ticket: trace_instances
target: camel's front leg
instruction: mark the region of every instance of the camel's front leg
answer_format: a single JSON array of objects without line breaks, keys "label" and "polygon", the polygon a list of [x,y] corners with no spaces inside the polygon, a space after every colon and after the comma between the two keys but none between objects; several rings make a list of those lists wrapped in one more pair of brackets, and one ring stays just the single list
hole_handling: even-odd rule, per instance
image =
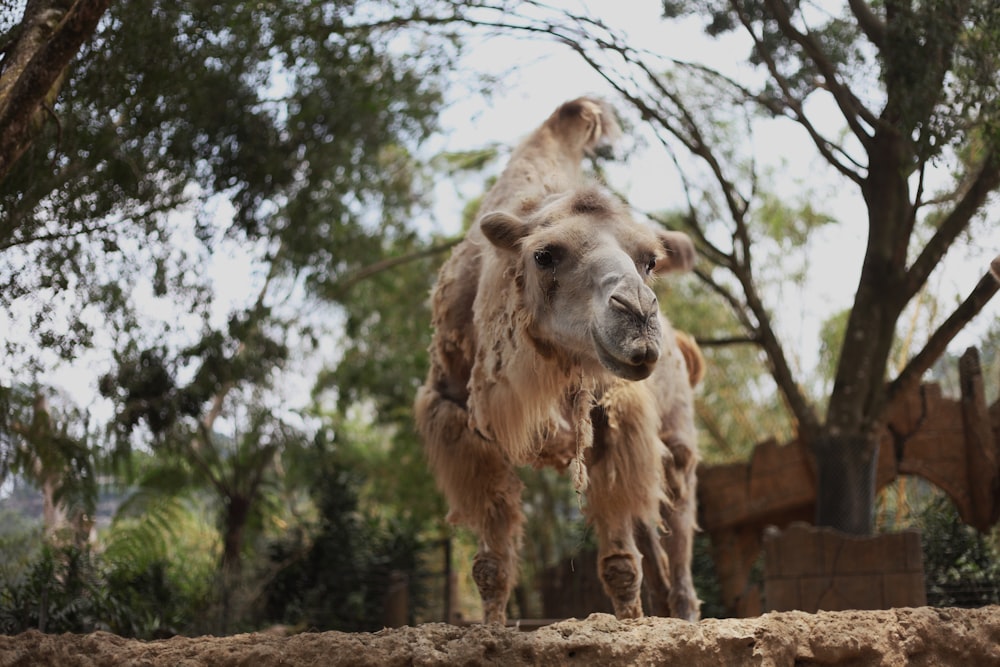
[{"label": "camel's front leg", "polygon": [[425,387],[419,391],[416,406],[417,423],[422,433],[431,469],[449,504],[449,521],[473,528],[479,539],[479,549],[473,561],[472,574],[481,595],[486,623],[505,623],[507,601],[517,578],[518,560],[524,519],[521,507],[521,493],[523,486],[514,469],[495,443],[489,442],[468,428],[468,413],[462,406],[442,396],[436,390]]},{"label": "camel's front leg", "polygon": [[635,543],[632,526],[625,521],[619,521],[612,525],[596,526],[598,534],[598,572],[606,593],[612,601],[616,617],[621,619],[642,617],[643,613],[640,595],[642,580],[641,555]]},{"label": "camel's front leg", "polygon": [[496,477],[492,480],[500,483],[491,490],[484,488],[484,493],[493,495],[492,499],[487,501],[483,508],[483,515],[478,517],[476,530],[479,536],[479,549],[473,561],[472,575],[481,595],[485,623],[506,623],[506,608],[510,593],[516,582],[523,518],[520,505],[521,482],[510,468],[510,478],[504,480]]},{"label": "camel's front leg", "polygon": [[602,399],[602,405],[592,413],[594,428],[594,444],[588,459],[589,487],[587,491],[587,513],[597,532],[599,576],[619,618],[637,618],[643,615],[640,594],[643,574],[642,559],[634,534],[636,525],[657,523],[659,505],[664,499],[662,457],[668,454],[657,436],[655,416],[650,402],[637,386],[621,385]]}]

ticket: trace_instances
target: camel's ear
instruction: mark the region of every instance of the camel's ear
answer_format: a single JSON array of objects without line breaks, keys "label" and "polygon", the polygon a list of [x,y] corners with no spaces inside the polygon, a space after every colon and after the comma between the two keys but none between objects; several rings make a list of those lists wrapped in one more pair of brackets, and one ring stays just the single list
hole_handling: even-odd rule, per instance
[{"label": "camel's ear", "polygon": [[660,230],[658,235],[667,257],[661,262],[657,263],[657,270],[685,272],[693,268],[696,256],[694,245],[688,236],[681,232]]},{"label": "camel's ear", "polygon": [[480,228],[488,240],[496,247],[503,250],[514,250],[529,231],[528,225],[513,215],[502,211],[496,211],[486,214],[480,221]]}]

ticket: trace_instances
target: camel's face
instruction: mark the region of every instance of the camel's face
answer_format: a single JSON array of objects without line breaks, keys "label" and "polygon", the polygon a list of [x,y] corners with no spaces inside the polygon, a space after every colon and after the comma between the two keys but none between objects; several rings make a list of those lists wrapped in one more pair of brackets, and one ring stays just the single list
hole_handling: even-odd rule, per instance
[{"label": "camel's face", "polygon": [[633,221],[621,204],[590,188],[581,192],[560,196],[523,220],[505,213],[488,214],[480,223],[485,235],[501,252],[513,253],[513,260],[519,263],[518,286],[532,315],[530,333],[544,346],[558,348],[585,363],[590,361],[627,380],[642,380],[650,375],[661,352],[662,332],[657,300],[649,284],[657,271],[691,268],[695,249],[686,235],[669,232],[656,232]]}]

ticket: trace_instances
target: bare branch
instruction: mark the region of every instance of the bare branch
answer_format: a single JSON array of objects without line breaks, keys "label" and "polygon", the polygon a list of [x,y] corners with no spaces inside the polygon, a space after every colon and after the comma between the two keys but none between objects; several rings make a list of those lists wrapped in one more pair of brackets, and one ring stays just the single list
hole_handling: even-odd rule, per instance
[{"label": "bare branch", "polygon": [[907,272],[906,278],[907,300],[920,290],[933,270],[944,256],[955,240],[968,226],[971,219],[984,204],[988,195],[1000,186],[1000,154],[994,149],[987,154],[978,172],[961,198],[940,224],[932,237]]},{"label": "bare branch", "polygon": [[796,379],[772,324],[770,314],[764,306],[750,275],[743,277],[737,271],[736,276],[741,280],[747,300],[748,306],[758,321],[756,335],[760,340],[760,345],[768,357],[771,367],[771,373],[789,409],[798,422],[799,436],[808,443],[819,432],[819,418],[810,402],[802,390]]},{"label": "bare branch", "polygon": [[337,287],[339,291],[345,292],[360,282],[380,273],[408,263],[446,252],[459,243],[463,237],[457,237],[406,255],[386,258],[359,269],[338,282]]},{"label": "bare branch", "polygon": [[760,345],[760,339],[755,336],[732,336],[734,337],[714,338],[715,339],[696,338],[696,343],[701,347],[709,348],[714,347],[722,347],[745,344]]},{"label": "bare branch", "polygon": [[742,302],[729,290],[714,279],[710,274],[699,268],[695,267],[692,272],[713,292],[720,296],[729,306],[736,318],[747,331],[756,332],[756,324],[747,317],[746,305]]},{"label": "bare branch", "polygon": [[907,224],[908,229],[912,230],[915,224],[917,215],[920,208],[926,204],[923,199],[924,192],[927,161],[921,161],[919,166],[917,187],[913,199],[913,204],[910,213],[910,218]]},{"label": "bare branch", "polygon": [[679,127],[658,113],[653,116],[694,155],[701,158],[708,166],[721,189],[731,216],[735,219],[741,218],[747,213],[748,201],[739,192],[734,183],[728,179],[723,170],[722,165],[712,148],[704,138],[694,117],[678,95],[665,87],[659,77],[644,63],[632,61],[633,65],[638,66],[656,90],[674,106],[683,121],[683,129]]},{"label": "bare branch", "polygon": [[864,167],[837,144],[826,139],[816,128],[802,110],[802,102],[794,97],[769,54],[765,53],[763,57],[772,76],[782,89],[783,97],[779,99],[754,92],[723,74],[701,64],[678,61],[674,61],[676,65],[701,72],[731,87],[739,93],[742,98],[753,102],[774,115],[784,117],[802,126],[810,137],[823,158],[841,173],[860,185],[864,178],[847,164],[857,169]]},{"label": "bare branch", "polygon": [[[969,295],[934,332],[923,347],[907,364],[887,389],[888,402],[895,396],[904,394],[918,385],[922,376],[944,352],[951,341],[982,309],[1000,289],[1000,276],[993,275],[992,271],[987,271],[980,280]],[[991,264],[1000,267],[1000,257],[996,257]]]},{"label": "bare branch", "polygon": [[809,135],[820,154],[835,168],[856,183],[860,184],[863,180],[861,175],[849,167],[838,158],[838,153],[857,167],[862,167],[839,147],[826,140],[818,131],[802,110],[802,101],[794,95],[785,77],[781,75],[777,63],[754,32],[748,18],[733,3],[746,32],[750,35],[772,78],[782,91],[781,99],[770,98],[762,94],[753,93],[747,89],[732,82],[744,92],[745,96],[775,114],[786,117],[802,126]]},{"label": "bare branch", "polygon": [[848,4],[854,16],[862,30],[871,42],[880,50],[885,47],[886,33],[887,28],[884,22],[875,14],[864,0],[848,0]]},{"label": "bare branch", "polygon": [[868,146],[872,136],[862,126],[860,120],[873,128],[878,125],[878,118],[862,104],[849,88],[841,83],[834,65],[811,35],[799,31],[792,23],[788,9],[782,0],[764,0],[782,33],[801,47],[806,55],[823,76],[826,89],[831,93],[848,125],[854,134],[863,145]]},{"label": "bare branch", "polygon": [[0,252],[14,247],[35,244],[33,243],[61,240],[80,236],[84,236],[109,229],[120,223],[116,221],[103,223],[92,227],[84,227],[80,229],[72,231],[62,231],[42,234],[38,234],[34,236],[9,240],[0,244]]},{"label": "bare branch", "polygon": [[[711,263],[731,270],[733,263],[733,257],[720,249],[709,240],[705,235],[701,227],[696,221],[693,214],[684,217],[685,224],[684,229],[695,237],[697,241],[696,246],[700,254],[706,257]],[[666,222],[655,214],[647,213],[641,213],[646,217],[662,226],[667,227]]]},{"label": "bare branch", "polygon": [[[819,429],[819,417],[796,381],[781,345],[776,336],[768,313],[747,274],[737,266],[732,272],[740,282],[748,301],[744,304],[708,274],[695,267],[694,274],[711,289],[726,301],[739,321],[750,334],[747,338],[760,346],[768,358],[771,374],[789,410],[798,423],[799,434],[806,441],[810,440]],[[751,312],[756,322],[748,316]]]}]

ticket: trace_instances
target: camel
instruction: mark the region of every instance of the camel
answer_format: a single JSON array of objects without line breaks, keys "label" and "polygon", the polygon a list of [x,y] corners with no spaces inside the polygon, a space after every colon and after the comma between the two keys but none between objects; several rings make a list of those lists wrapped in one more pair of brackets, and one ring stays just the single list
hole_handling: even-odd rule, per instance
[{"label": "camel", "polygon": [[562,104],[514,150],[504,171],[482,200],[479,216],[441,269],[432,293],[433,331],[429,373],[415,400],[415,417],[430,468],[449,505],[448,521],[470,527],[479,537],[472,568],[487,623],[505,623],[508,598],[516,580],[523,522],[517,466],[534,465],[570,469],[598,541],[598,575],[619,619],[643,616],[640,594],[644,571],[655,612],[697,621],[699,606],[690,573],[692,534],[695,528],[695,470],[697,451],[692,388],[700,376],[702,360],[694,341],[672,331],[649,284],[655,275],[690,270],[696,253],[687,235],[643,225],[633,220],[625,203],[582,175],[583,157],[620,134],[612,109],[604,101],[584,97]]}]

